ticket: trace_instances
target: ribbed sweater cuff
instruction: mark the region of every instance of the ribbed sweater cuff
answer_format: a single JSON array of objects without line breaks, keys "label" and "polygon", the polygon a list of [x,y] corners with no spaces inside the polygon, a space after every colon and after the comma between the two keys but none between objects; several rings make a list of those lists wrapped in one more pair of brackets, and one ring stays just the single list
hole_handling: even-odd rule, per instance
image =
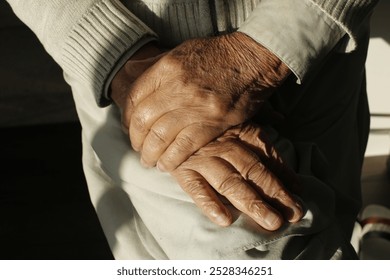
[{"label": "ribbed sweater cuff", "polygon": [[89,10],[77,24],[71,32],[66,41],[62,53],[62,67],[67,73],[71,73],[88,86],[92,88],[96,95],[96,100],[99,106],[105,106],[110,104],[105,92],[105,85],[111,72],[123,55],[129,57],[144,44],[156,39],[155,33],[139,20],[118,1],[114,0],[101,0],[92,7]]}]

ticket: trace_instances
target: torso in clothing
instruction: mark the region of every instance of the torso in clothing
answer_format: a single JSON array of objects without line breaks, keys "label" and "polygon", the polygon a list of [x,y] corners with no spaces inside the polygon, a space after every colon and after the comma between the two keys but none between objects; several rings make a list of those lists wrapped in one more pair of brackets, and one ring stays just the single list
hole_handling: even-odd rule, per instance
[{"label": "torso in clothing", "polygon": [[147,25],[159,36],[161,45],[168,47],[172,47],[188,39],[211,36],[217,34],[231,32],[238,29],[240,26],[255,8],[261,0],[123,0],[124,5]]}]

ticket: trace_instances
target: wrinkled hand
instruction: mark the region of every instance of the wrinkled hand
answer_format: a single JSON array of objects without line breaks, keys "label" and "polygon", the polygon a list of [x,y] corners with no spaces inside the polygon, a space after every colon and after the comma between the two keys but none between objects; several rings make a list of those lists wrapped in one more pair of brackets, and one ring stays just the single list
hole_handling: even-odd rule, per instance
[{"label": "wrinkled hand", "polygon": [[132,147],[141,153],[141,162],[147,167],[157,166],[161,171],[172,171],[183,162],[192,154],[231,127],[242,123],[251,117],[261,106],[263,102],[288,74],[289,70],[279,59],[249,37],[241,33],[237,32],[232,34],[211,38],[189,40],[170,51],[144,72],[132,85],[128,90],[123,108],[122,122],[124,126],[128,128]]},{"label": "wrinkled hand", "polygon": [[233,206],[250,217],[257,223],[265,229],[272,231],[281,227],[284,221],[295,222],[299,221],[303,215],[303,211],[299,201],[284,186],[289,186],[291,190],[296,190],[299,185],[297,177],[283,162],[276,151],[268,142],[262,129],[258,126],[247,124],[230,129],[222,136],[199,150],[171,173],[176,179],[185,192],[189,194],[196,204],[211,221],[222,226],[229,226],[232,222],[232,215],[222,202],[218,194],[230,201]]},{"label": "wrinkled hand", "polygon": [[[116,74],[111,83],[110,88],[110,96],[119,108],[123,110],[129,98],[129,94],[132,86],[136,79],[140,76],[149,68],[159,60],[165,53],[157,47],[154,43],[149,43],[144,46],[137,51],[125,64]],[[125,133],[128,133],[127,125],[125,131]]]}]

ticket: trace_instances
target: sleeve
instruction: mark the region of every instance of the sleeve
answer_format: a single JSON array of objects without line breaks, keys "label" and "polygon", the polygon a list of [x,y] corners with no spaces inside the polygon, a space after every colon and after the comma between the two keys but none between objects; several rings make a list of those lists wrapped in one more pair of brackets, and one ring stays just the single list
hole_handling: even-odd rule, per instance
[{"label": "sleeve", "polygon": [[299,84],[306,77],[312,67],[320,62],[336,45],[342,39],[346,39],[343,51],[348,52],[355,50],[360,26],[370,14],[374,6],[377,4],[378,0],[359,0],[355,1],[343,0],[262,0],[251,15],[238,30],[250,36],[255,40],[270,50],[282,60],[296,76]]},{"label": "sleeve", "polygon": [[111,73],[119,61],[123,60],[123,56],[129,57],[141,47],[147,43],[157,39],[156,34],[121,4],[119,0],[52,0],[48,1],[22,0],[7,0],[16,14],[36,35],[47,51],[68,75],[92,88],[99,106],[107,106],[110,102],[106,95],[107,87],[106,85]]}]

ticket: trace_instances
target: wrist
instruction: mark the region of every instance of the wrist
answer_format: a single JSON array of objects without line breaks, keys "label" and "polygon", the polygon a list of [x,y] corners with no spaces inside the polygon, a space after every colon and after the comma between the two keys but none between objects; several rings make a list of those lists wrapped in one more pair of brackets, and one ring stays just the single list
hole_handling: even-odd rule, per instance
[{"label": "wrist", "polygon": [[249,67],[251,76],[264,84],[261,86],[268,88],[274,88],[279,87],[291,72],[287,65],[280,59],[276,55],[246,34],[239,32],[235,32],[224,36],[226,36],[227,44],[231,44],[231,48],[237,49],[241,53],[240,57]]},{"label": "wrist", "polygon": [[109,90],[111,99],[115,102],[116,105],[121,108],[124,104],[130,90],[131,86],[136,79],[145,71],[158,60],[162,53],[161,49],[153,42],[150,42],[135,52],[119,70],[112,79]]},{"label": "wrist", "polygon": [[184,71],[187,80],[191,80],[204,88],[210,89],[218,93],[234,92],[234,96],[246,92],[270,92],[275,88],[281,85],[290,73],[290,70],[277,56],[245,34],[238,32],[229,34],[215,37],[207,38],[194,39],[186,41],[171,51],[167,57],[171,58],[167,61],[172,64],[179,64]]},{"label": "wrist", "polygon": [[153,41],[148,43],[134,53],[129,59],[129,61],[138,60],[142,60],[157,56],[161,54],[162,52],[162,50],[157,46],[156,42]]}]

